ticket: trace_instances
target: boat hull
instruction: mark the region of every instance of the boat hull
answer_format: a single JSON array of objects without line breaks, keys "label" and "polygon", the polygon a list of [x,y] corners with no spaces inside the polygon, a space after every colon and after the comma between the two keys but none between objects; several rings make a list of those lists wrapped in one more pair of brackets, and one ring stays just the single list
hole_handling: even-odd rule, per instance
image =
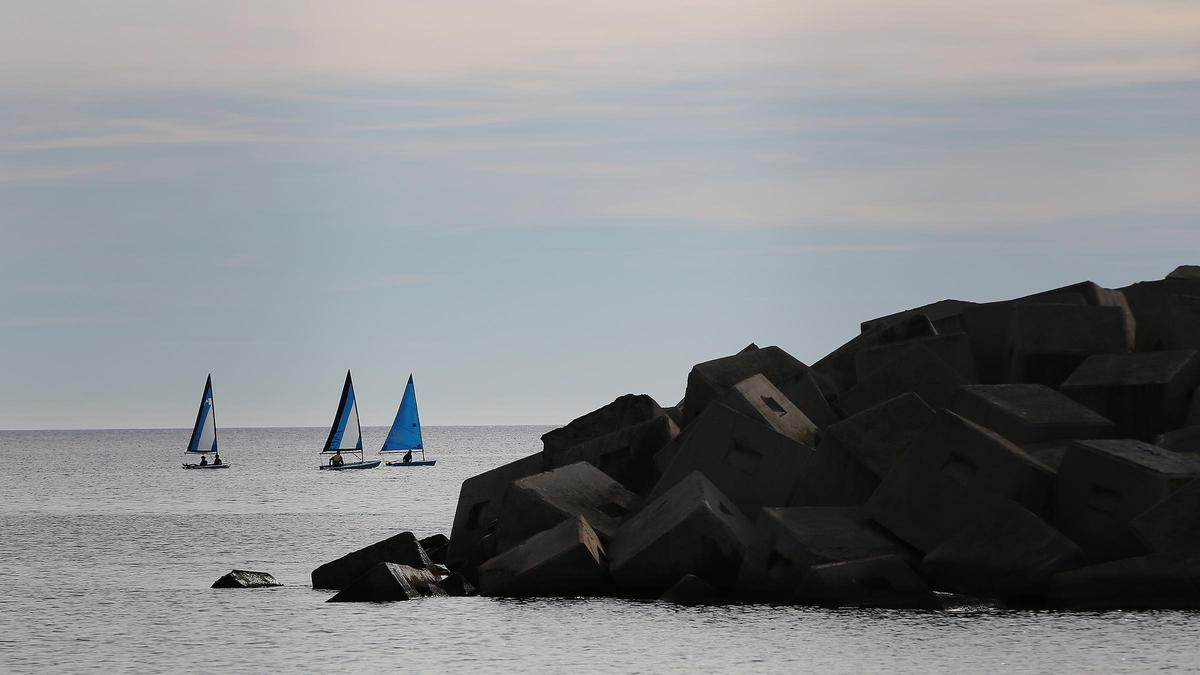
[{"label": "boat hull", "polygon": [[377,459],[372,461],[350,462],[339,465],[318,465],[319,470],[333,470],[368,469],[378,467],[381,462]]},{"label": "boat hull", "polygon": [[198,464],[189,464],[185,463],[181,466],[185,469],[222,469],[229,468],[231,465],[227,463],[202,465]]},{"label": "boat hull", "polygon": [[396,460],[398,461],[387,461],[385,466],[396,467],[425,466],[434,466],[437,460],[416,460],[407,462]]}]

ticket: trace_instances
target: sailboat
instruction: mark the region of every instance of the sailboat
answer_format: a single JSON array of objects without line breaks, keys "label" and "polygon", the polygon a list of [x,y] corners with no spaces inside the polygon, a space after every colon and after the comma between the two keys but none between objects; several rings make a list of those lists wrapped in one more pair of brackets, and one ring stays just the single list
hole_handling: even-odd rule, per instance
[{"label": "sailboat", "polygon": [[[405,460],[387,461],[387,466],[433,466],[437,460],[426,460],[425,454],[412,374],[410,374],[402,399],[392,426],[380,452],[381,454],[398,453],[405,453]],[[422,459],[416,460],[411,458],[411,451],[419,451]]]},{"label": "sailboat", "polygon": [[[209,374],[203,392],[194,428],[184,455],[191,454],[201,454],[204,463],[190,463],[186,460],[182,465],[184,469],[222,469],[231,466],[220,460],[217,438],[211,374]],[[206,457],[210,454],[214,455],[214,462],[208,462]]]},{"label": "sailboat", "polygon": [[327,463],[319,466],[321,470],[367,469],[376,467],[380,464],[379,460],[368,461],[364,459],[361,429],[351,375],[348,371],[334,421],[327,440],[320,453],[333,455],[342,453],[358,455],[359,461],[336,464]]}]

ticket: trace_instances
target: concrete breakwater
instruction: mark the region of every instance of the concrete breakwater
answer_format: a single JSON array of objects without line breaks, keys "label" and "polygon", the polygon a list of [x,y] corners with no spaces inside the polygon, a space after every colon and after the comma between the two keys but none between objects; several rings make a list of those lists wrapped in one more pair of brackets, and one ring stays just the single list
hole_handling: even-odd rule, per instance
[{"label": "concrete breakwater", "polygon": [[450,538],[398,535],[324,565],[313,573],[314,587],[337,589],[341,600],[407,599],[433,595],[549,596],[614,595],[691,602],[770,602],[849,606],[938,608],[955,596],[987,597],[1011,606],[1082,608],[1200,607],[1200,267],[1180,267],[1165,278],[1111,290],[1086,282],[1007,301],[983,303],[947,300],[861,323],[861,333],[810,367],[777,347],[749,346],[740,352],[693,366],[680,404],[664,408],[647,395],[626,395],[542,436],[543,451],[468,479],[462,485]]}]

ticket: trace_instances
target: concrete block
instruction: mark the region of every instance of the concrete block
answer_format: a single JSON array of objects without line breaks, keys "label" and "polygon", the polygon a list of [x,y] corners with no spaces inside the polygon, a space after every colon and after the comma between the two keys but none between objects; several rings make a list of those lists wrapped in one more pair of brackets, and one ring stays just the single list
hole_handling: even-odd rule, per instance
[{"label": "concrete block", "polygon": [[755,374],[761,374],[773,383],[783,383],[808,371],[808,367],[778,347],[771,346],[760,349],[747,349],[734,355],[701,363],[693,367],[688,376],[684,400],[683,420],[685,426],[701,414],[711,401],[721,399],[729,388]]},{"label": "concrete block", "polygon": [[748,548],[739,572],[737,587],[741,594],[784,600],[790,599],[811,566],[893,554],[915,566],[918,559],[917,553],[871,520],[861,507],[792,507],[762,509],[755,524],[754,537]]},{"label": "concrete block", "polygon": [[947,410],[941,410],[913,443],[909,451],[882,480],[867,504],[868,514],[892,533],[926,554],[1002,500],[1010,500],[1038,514],[1045,511],[1053,478],[1051,471],[1002,437]]},{"label": "concrete block", "polygon": [[682,605],[691,605],[714,604],[727,600],[728,595],[703,579],[693,574],[686,574],[658,598],[662,601]]},{"label": "concrete block", "polygon": [[1093,565],[1055,575],[1047,595],[1050,602],[1057,606],[1071,609],[1097,611],[1106,610],[1193,609],[1200,608],[1200,560],[1164,555],[1152,555],[1126,558]]},{"label": "concrete block", "polygon": [[493,596],[522,597],[586,596],[604,592],[608,586],[607,560],[604,547],[599,536],[584,517],[578,516],[566,520],[485,562],[479,569],[479,590],[482,595]]},{"label": "concrete block", "polygon": [[[1167,349],[1165,342],[1171,342],[1178,338],[1171,336],[1171,315],[1174,311],[1168,308],[1168,301],[1173,296],[1200,296],[1200,281],[1186,278],[1177,278],[1169,277],[1161,280],[1136,283],[1121,289],[1128,302],[1136,321],[1137,332],[1135,345],[1138,352],[1155,351]],[[1168,337],[1164,341],[1161,328],[1168,328]],[[1173,310],[1183,309],[1180,305]]]},{"label": "concrete block", "polygon": [[496,468],[468,479],[462,483],[452,528],[450,544],[447,553],[446,565],[474,579],[477,566],[494,555],[495,537],[490,538],[491,546],[485,546],[484,538],[494,534],[501,501],[512,482],[543,471],[543,458],[540,452]]},{"label": "concrete block", "polygon": [[1200,281],[1200,266],[1194,265],[1181,265],[1167,275],[1166,279],[1176,279]]},{"label": "concrete block", "polygon": [[621,591],[655,598],[686,574],[694,574],[719,588],[728,588],[733,584],[744,553],[752,537],[752,525],[733,502],[700,472],[696,471],[687,476],[624,523],[613,537],[609,550],[612,575]]},{"label": "concrete block", "polygon": [[840,418],[830,405],[828,398],[812,370],[778,384],[779,390],[819,428],[823,429],[837,422]]},{"label": "concrete block", "polygon": [[940,358],[967,382],[979,382],[969,336],[961,333],[942,334],[876,346],[860,350],[855,355],[856,380],[861,381],[880,368],[897,358],[902,358],[908,346],[918,344],[927,348]]},{"label": "concrete block", "polygon": [[1156,437],[1154,444],[1165,449],[1181,453],[1193,453],[1200,454],[1200,425],[1194,425],[1161,434]]},{"label": "concrete block", "polygon": [[918,344],[909,344],[900,351],[893,360],[873,372],[839,397],[836,403],[845,415],[850,416],[905,393],[911,392],[917,394],[930,405],[936,408],[949,406],[958,387],[969,382],[924,345]]},{"label": "concrete block", "polygon": [[338,559],[324,564],[311,572],[313,589],[343,589],[369,569],[382,562],[396,563],[420,569],[428,569],[432,563],[412,532],[404,532],[345,555]]},{"label": "concrete block", "polygon": [[1190,397],[1200,381],[1200,353],[1194,350],[1091,356],[1063,383],[1061,390],[1067,396],[1112,420],[1122,436],[1148,440],[1165,431],[1183,426]]},{"label": "concrete block", "polygon": [[1069,447],[1056,477],[1052,524],[1060,531],[1081,546],[1093,563],[1145,554],[1145,547],[1129,526],[1134,518],[1200,474],[1200,457],[1177,454],[1135,439],[1077,441]]},{"label": "concrete block", "polygon": [[414,600],[422,597],[443,596],[448,595],[438,584],[435,576],[427,570],[390,562],[377,562],[326,602],[381,602]]},{"label": "concrete block", "polygon": [[1011,311],[1006,351],[1008,363],[1007,381],[1011,383],[1040,383],[1056,389],[1089,356],[1097,354],[1119,354],[1131,351],[1133,346],[1124,309],[1118,307],[1106,306],[1042,304],[1016,304]]},{"label": "concrete block", "polygon": [[235,569],[221,577],[212,584],[211,588],[250,588],[282,586],[270,573]]},{"label": "concrete block", "polygon": [[467,597],[477,595],[477,590],[473,584],[463,575],[459,573],[453,573],[440,580],[439,584],[450,597]]},{"label": "concrete block", "polygon": [[694,471],[700,471],[706,476],[745,513],[756,513],[762,506],[783,506],[787,504],[807,461],[811,458],[813,450],[779,434],[760,422],[738,412],[719,402],[713,402],[690,426],[670,465],[650,494],[650,498],[661,496]]},{"label": "concrete block", "polygon": [[939,609],[941,605],[932,591],[910,566],[897,556],[887,555],[866,559],[818,565],[811,568],[797,590],[796,599],[799,603],[826,606],[836,606],[909,609]]},{"label": "concrete block", "polygon": [[1133,531],[1149,552],[1180,555],[1200,559],[1200,480],[1193,479],[1133,518],[1130,524]]},{"label": "concrete block", "polygon": [[575,516],[585,516],[591,528],[603,538],[608,538],[628,515],[640,508],[641,500],[607,475],[585,462],[581,462],[513,481],[503,499],[496,526],[498,551],[503,551],[524,541],[528,538]]},{"label": "concrete block", "polygon": [[432,562],[438,564],[445,564],[447,552],[449,547],[449,538],[445,535],[439,533],[420,539],[419,543]]},{"label": "concrete block", "polygon": [[612,402],[572,421],[565,426],[548,432],[541,437],[543,444],[543,455],[547,470],[564,465],[558,459],[558,454],[572,447],[651,420],[664,414],[662,408],[648,395],[630,395],[620,396]]},{"label": "concrete block", "polygon": [[951,299],[947,299],[920,307],[862,322],[861,326],[861,332],[865,333],[880,326],[893,324],[915,315],[924,315],[932,324],[938,334],[960,333],[965,331],[964,311],[978,303]]},{"label": "concrete block", "polygon": [[580,462],[588,462],[608,475],[635,494],[646,494],[657,482],[661,474],[654,461],[654,456],[679,434],[679,428],[669,415],[663,414],[647,420],[548,454],[542,451],[546,459],[544,466],[548,470]]},{"label": "concrete block", "polygon": [[789,503],[798,506],[857,506],[865,504],[881,480],[935,416],[934,411],[916,394],[906,393],[872,407],[827,428]]},{"label": "concrete block", "polygon": [[1010,502],[1004,501],[989,509],[983,510],[978,517],[950,536],[926,555],[920,566],[921,575],[937,590],[977,596],[1011,599],[1034,598],[1040,596],[1052,575],[1087,565],[1087,558],[1078,546],[1034,514]]},{"label": "concrete block", "polygon": [[1200,349],[1200,295],[1169,294],[1157,316],[1157,326],[1158,340],[1155,346],[1160,350]]},{"label": "concrete block", "polygon": [[958,414],[1001,435],[1010,441],[1019,445],[1078,439],[1111,438],[1117,433],[1113,422],[1093,410],[1042,384],[995,384],[991,385],[967,385],[960,388],[954,398],[951,409]]},{"label": "concrete block", "polygon": [[935,335],[938,333],[928,318],[922,314],[907,315],[894,322],[877,325],[857,336],[817,362],[811,368],[825,378],[833,388],[833,393],[839,396],[854,387],[857,381],[855,362],[857,351],[879,345]]},{"label": "concrete block", "polygon": [[761,421],[778,433],[806,446],[814,447],[818,440],[818,427],[763,375],[755,375],[736,384],[728,390],[721,400],[731,408],[750,417]]}]

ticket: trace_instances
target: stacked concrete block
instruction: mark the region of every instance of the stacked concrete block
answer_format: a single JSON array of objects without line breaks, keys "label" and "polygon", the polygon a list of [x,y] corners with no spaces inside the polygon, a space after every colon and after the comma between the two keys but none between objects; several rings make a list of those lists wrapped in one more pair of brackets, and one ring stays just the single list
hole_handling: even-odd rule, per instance
[{"label": "stacked concrete block", "polygon": [[504,465],[465,480],[461,487],[453,524],[446,562],[451,569],[462,572],[472,579],[479,564],[496,554],[495,530],[501,502],[511,483],[522,478],[539,473],[543,470],[543,458],[541,452]]},{"label": "stacked concrete block", "polygon": [[808,371],[808,367],[778,347],[771,346],[759,349],[752,346],[734,355],[702,363],[694,366],[688,376],[683,409],[683,418],[685,426],[701,414],[711,401],[721,399],[729,388],[756,374],[761,374],[773,383],[782,383],[799,376]]},{"label": "stacked concrete block", "polygon": [[640,499],[611,478],[586,462],[574,464],[520,479],[513,482],[504,496],[498,515],[496,530],[498,551],[505,551],[535,534],[576,516],[584,516],[592,528],[605,538],[612,534],[623,520],[640,507]]},{"label": "stacked concrete block", "polygon": [[420,539],[419,543],[432,562],[438,564],[445,564],[447,552],[449,547],[449,538],[445,535],[440,533]]},{"label": "stacked concrete block", "polygon": [[699,471],[687,476],[624,523],[613,537],[609,550],[610,571],[620,590],[627,593],[656,597],[686,574],[694,574],[719,588],[728,588],[732,586],[745,551],[753,536],[752,525],[733,502]]},{"label": "stacked concrete block", "polygon": [[1193,453],[1200,454],[1200,425],[1194,425],[1161,434],[1156,437],[1154,444],[1165,449],[1183,453]]},{"label": "stacked concrete block", "polygon": [[840,395],[836,402],[838,406],[845,415],[850,416],[905,393],[912,392],[917,394],[930,405],[936,407],[949,406],[957,389],[968,382],[962,375],[926,346],[919,343],[911,343],[896,351],[888,362],[857,382],[854,387]]},{"label": "stacked concrete block", "polygon": [[1131,351],[1133,344],[1129,333],[1126,313],[1121,307],[1104,306],[1044,304],[1017,304],[1012,308],[1007,337],[1008,383],[1041,383],[1056,389],[1089,356],[1097,354],[1119,354]]},{"label": "stacked concrete block", "polygon": [[779,390],[821,430],[837,422],[840,418],[830,404],[827,396],[812,370],[785,380],[777,384]]},{"label": "stacked concrete block", "polygon": [[812,567],[797,589],[795,599],[799,603],[826,606],[922,609],[937,609],[941,607],[935,595],[921,577],[899,556],[885,555],[866,559],[825,564]]},{"label": "stacked concrete block", "polygon": [[1147,549],[1131,528],[1131,521],[1200,474],[1200,457],[1175,453],[1135,440],[1134,439],[1079,441],[1071,445],[1056,476],[1053,515],[1054,526],[1082,547],[1091,561],[1098,562],[1140,555]]},{"label": "stacked concrete block", "polygon": [[817,444],[819,431],[817,425],[800,410],[777,388],[764,375],[756,374],[730,388],[721,401],[729,407],[762,422],[778,433],[804,445],[811,447]]},{"label": "stacked concrete block", "polygon": [[516,546],[485,562],[479,569],[479,590],[482,595],[518,597],[543,597],[591,595],[607,591],[608,583],[607,561],[604,547],[598,535],[585,517],[575,516],[533,536]]},{"label": "stacked concrete block", "polygon": [[1048,603],[1058,607],[1083,610],[1200,609],[1200,559],[1165,555],[1150,555],[1126,558],[1100,563],[1055,575],[1047,594]]},{"label": "stacked concrete block", "polygon": [[964,313],[969,308],[974,306],[978,303],[947,299],[912,309],[862,322],[859,327],[863,334],[879,327],[894,324],[916,315],[923,315],[930,321],[938,334],[960,333],[965,331]]},{"label": "stacked concrete block", "polygon": [[1064,394],[1114,421],[1122,436],[1148,440],[1165,431],[1183,426],[1186,420],[1189,401],[1200,379],[1200,353],[1194,350],[1131,354],[1091,356],[1064,382],[1061,389]]},{"label": "stacked concrete block", "polygon": [[1007,499],[1038,514],[1045,512],[1053,477],[1051,471],[1002,437],[943,409],[913,443],[908,453],[883,479],[867,504],[869,515],[894,534],[927,554],[956,532]]},{"label": "stacked concrete block", "polygon": [[969,336],[961,333],[942,334],[876,346],[860,350],[855,355],[856,380],[861,381],[878,369],[885,366],[895,359],[902,356],[908,346],[918,344],[926,347],[960,375],[965,382],[979,382]]},{"label": "stacked concrete block", "polygon": [[396,563],[419,569],[431,568],[432,562],[412,532],[403,532],[350,553],[316,568],[311,574],[313,588],[338,590],[343,589],[369,569],[382,562]]},{"label": "stacked concrete block", "polygon": [[900,318],[895,321],[874,326],[854,338],[814,364],[812,369],[826,379],[833,389],[832,393],[839,396],[853,387],[857,381],[855,362],[857,353],[862,350],[884,344],[937,335],[937,331],[927,317],[921,314],[914,314]]},{"label": "stacked concrete block", "polygon": [[711,604],[725,600],[729,595],[703,579],[693,574],[685,575],[658,598],[661,601],[681,605],[694,605]]},{"label": "stacked concrete block", "polygon": [[547,464],[546,469],[556,468],[562,464],[558,456],[563,452],[582,443],[600,438],[623,429],[644,423],[664,414],[663,409],[649,395],[623,395],[612,402],[576,419],[564,426],[548,432],[541,437],[543,444],[543,458]]},{"label": "stacked concrete block", "polygon": [[357,577],[339,592],[330,598],[326,602],[381,602],[415,600],[424,597],[447,596],[446,591],[440,587],[435,576],[427,570],[391,562],[378,562]]},{"label": "stacked concrete block", "polygon": [[1093,410],[1042,384],[995,384],[991,385],[967,385],[960,388],[955,395],[951,409],[958,414],[1000,434],[1010,441],[1019,445],[1045,443],[1064,440],[1110,438],[1116,434],[1116,427],[1111,421]]},{"label": "stacked concrete block", "polygon": [[719,402],[713,402],[690,426],[667,469],[651,494],[651,498],[661,495],[695,471],[703,473],[745,513],[756,513],[762,506],[783,506],[787,504],[806,464],[812,458],[812,449],[783,436],[757,420],[742,414]]},{"label": "stacked concrete block", "polygon": [[1133,531],[1145,548],[1153,553],[1168,554],[1200,558],[1200,479],[1193,479],[1135,517],[1130,524]]}]

